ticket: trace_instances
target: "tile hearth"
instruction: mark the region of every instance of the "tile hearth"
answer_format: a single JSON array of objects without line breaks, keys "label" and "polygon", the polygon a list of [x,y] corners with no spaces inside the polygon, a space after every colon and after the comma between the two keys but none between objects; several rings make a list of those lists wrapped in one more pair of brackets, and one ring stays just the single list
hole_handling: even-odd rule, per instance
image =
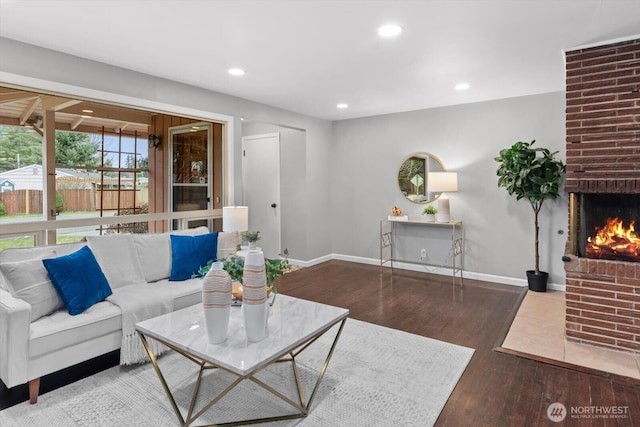
[{"label": "tile hearth", "polygon": [[503,348],[602,371],[633,378],[640,379],[640,355],[616,351],[594,346],[567,341],[564,336],[565,318],[565,292],[550,291],[543,293],[528,291],[513,321],[509,331],[502,345]]}]

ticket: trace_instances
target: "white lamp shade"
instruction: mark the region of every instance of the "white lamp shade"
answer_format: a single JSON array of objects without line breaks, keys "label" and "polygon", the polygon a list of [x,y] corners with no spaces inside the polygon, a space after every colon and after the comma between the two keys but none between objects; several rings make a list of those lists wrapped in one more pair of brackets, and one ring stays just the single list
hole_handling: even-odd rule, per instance
[{"label": "white lamp shade", "polygon": [[458,190],[458,181],[456,172],[429,172],[427,180],[427,192],[454,192]]},{"label": "white lamp shade", "polygon": [[223,209],[223,231],[248,231],[248,206],[224,206]]}]

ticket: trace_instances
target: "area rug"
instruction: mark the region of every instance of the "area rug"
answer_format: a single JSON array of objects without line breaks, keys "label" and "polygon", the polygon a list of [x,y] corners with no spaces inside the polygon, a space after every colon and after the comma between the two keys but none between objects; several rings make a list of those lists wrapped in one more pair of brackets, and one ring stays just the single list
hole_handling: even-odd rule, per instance
[{"label": "area rug", "polygon": [[[327,371],[306,418],[261,424],[283,426],[370,426],[374,425],[429,426],[434,424],[473,354],[472,349],[348,318]],[[179,423],[152,367],[149,363],[132,367],[117,366],[51,392],[41,395],[36,406],[26,402],[0,411],[0,426],[7,427],[32,425],[52,427],[61,426],[174,426]],[[220,423],[243,419],[296,412],[291,407],[249,381],[243,381],[237,388],[223,398],[195,424]],[[180,408],[185,413],[192,392],[197,365],[170,351],[158,360]],[[335,328],[299,355],[298,364],[305,394],[309,396],[335,333]],[[294,396],[295,386],[290,364],[279,363],[260,373],[260,378],[288,396]],[[221,370],[213,370],[204,377],[200,392],[212,397],[234,379]],[[196,405],[203,405],[200,399]]]}]

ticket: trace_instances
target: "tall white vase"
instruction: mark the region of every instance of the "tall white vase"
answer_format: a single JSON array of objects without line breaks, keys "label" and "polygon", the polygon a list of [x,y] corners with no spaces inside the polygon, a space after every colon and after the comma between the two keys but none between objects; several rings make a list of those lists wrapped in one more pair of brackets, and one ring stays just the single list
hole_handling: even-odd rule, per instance
[{"label": "tall white vase", "polygon": [[207,332],[208,342],[212,344],[219,344],[223,342],[227,339],[228,333],[230,310],[232,299],[232,284],[230,276],[223,268],[223,263],[219,262],[215,262],[203,280],[203,286],[202,295],[205,323]]},{"label": "tall white vase", "polygon": [[262,251],[254,250],[249,250],[245,258],[243,274],[243,302],[242,307],[244,322],[247,338],[249,342],[257,342],[263,340],[267,334],[267,319],[268,311],[266,277],[264,255]]}]

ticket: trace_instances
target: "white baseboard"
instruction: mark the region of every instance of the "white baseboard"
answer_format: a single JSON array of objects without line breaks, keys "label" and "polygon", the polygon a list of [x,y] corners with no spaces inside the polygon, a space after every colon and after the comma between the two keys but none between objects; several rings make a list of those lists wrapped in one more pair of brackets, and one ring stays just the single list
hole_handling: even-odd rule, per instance
[{"label": "white baseboard", "polygon": [[327,255],[307,261],[293,259],[289,258],[289,263],[296,266],[303,267],[310,267],[330,260],[335,259],[332,255]]},{"label": "white baseboard", "polygon": [[[464,278],[521,287],[528,287],[526,278],[516,278],[504,276],[493,275],[463,270],[463,276]],[[371,265],[380,265],[380,260],[376,259],[338,254],[331,254],[308,261],[299,261],[301,264],[295,263],[295,265],[306,266],[316,265],[322,262],[332,260],[336,260],[352,262]],[[394,268],[397,268],[411,271],[424,272],[448,276],[452,276],[452,270],[448,268],[398,262],[394,262]],[[566,291],[566,284],[548,283],[548,289],[559,291]],[[293,260],[289,261],[294,264]]]},{"label": "white baseboard", "polygon": [[364,264],[375,265],[380,265],[380,259],[375,259],[360,257],[346,255],[336,254],[332,254],[332,259],[352,262]]}]

